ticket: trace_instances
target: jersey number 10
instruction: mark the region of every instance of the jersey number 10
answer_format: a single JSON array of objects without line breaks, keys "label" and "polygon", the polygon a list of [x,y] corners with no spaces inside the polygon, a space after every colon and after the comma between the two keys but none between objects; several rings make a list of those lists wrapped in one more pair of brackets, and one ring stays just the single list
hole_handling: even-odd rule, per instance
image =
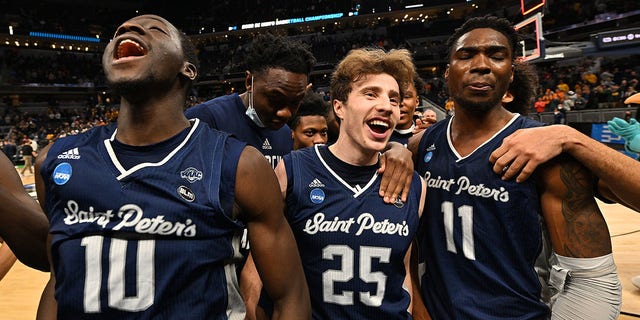
[{"label": "jersey number 10", "polygon": [[[107,287],[109,307],[120,310],[132,312],[143,311],[150,307],[154,301],[155,282],[154,271],[154,262],[155,240],[137,240],[136,275],[136,296],[125,296],[125,265],[127,245],[127,240],[111,239],[111,244],[109,250],[109,270]],[[102,263],[103,237],[95,235],[83,238],[81,243],[85,248],[86,271],[84,289],[84,309],[86,313],[101,313],[100,300],[100,291],[102,287]]]}]

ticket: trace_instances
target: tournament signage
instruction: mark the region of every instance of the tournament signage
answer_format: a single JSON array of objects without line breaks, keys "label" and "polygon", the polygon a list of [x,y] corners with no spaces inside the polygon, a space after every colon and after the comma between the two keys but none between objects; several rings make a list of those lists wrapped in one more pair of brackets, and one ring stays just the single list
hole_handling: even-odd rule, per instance
[{"label": "tournament signage", "polygon": [[630,45],[634,44],[636,45],[640,44],[640,28],[633,28],[629,29],[625,29],[603,32],[592,35],[599,48],[603,49],[608,48]]}]

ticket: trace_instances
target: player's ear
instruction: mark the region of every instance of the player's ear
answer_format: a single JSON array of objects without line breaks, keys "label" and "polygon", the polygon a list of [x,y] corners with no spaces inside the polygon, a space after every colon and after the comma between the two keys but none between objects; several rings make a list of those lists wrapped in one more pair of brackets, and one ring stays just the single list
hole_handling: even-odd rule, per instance
[{"label": "player's ear", "polygon": [[503,95],[502,99],[502,103],[505,104],[507,104],[513,101],[514,100],[514,96],[508,91]]},{"label": "player's ear", "polygon": [[445,80],[448,80],[449,72],[450,65],[448,64],[447,64],[444,75]]},{"label": "player's ear", "polygon": [[333,106],[335,117],[341,120],[345,119],[344,118],[344,106],[343,102],[337,99],[334,99],[333,102]]},{"label": "player's ear", "polygon": [[252,73],[248,70],[246,70],[245,73],[245,87],[247,92],[251,92],[253,88],[252,87],[253,83],[252,79],[253,77]]},{"label": "player's ear", "polygon": [[195,65],[189,62],[185,61],[183,66],[182,73],[184,76],[191,80],[195,80],[198,74],[198,73],[197,69]]}]

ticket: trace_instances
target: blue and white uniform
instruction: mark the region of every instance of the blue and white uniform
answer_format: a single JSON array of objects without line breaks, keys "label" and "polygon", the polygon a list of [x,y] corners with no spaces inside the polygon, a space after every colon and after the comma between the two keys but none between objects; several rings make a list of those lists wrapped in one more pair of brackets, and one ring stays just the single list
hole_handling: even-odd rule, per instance
[{"label": "blue and white uniform", "polygon": [[413,136],[413,131],[416,125],[412,125],[409,129],[395,129],[392,133],[391,138],[390,136],[390,141],[397,142],[405,146],[405,148],[408,144],[409,139]]},{"label": "blue and white uniform", "polygon": [[[191,127],[174,137],[154,145],[139,147],[130,146],[126,152],[115,145],[116,125],[97,127],[85,133],[60,139],[51,148],[41,170],[46,190],[45,206],[50,220],[51,250],[56,279],[55,297],[58,301],[58,319],[244,319],[244,306],[238,292],[233,261],[237,256],[239,244],[233,242],[233,236],[244,228],[244,224],[232,217],[235,177],[239,157],[246,144],[210,128],[198,120],[194,120]],[[132,166],[122,164],[118,157],[144,160]],[[149,154],[163,154],[157,161],[145,162]]]},{"label": "blue and white uniform", "polygon": [[402,286],[406,276],[404,259],[419,224],[419,204],[421,192],[421,178],[414,173],[411,192],[406,203],[385,204],[378,193],[381,178],[373,171],[368,183],[355,187],[348,184],[327,164],[327,145],[317,145],[295,151],[283,158],[288,179],[288,190],[286,198],[287,210],[286,215],[296,238],[309,288],[314,319],[411,319],[408,309],[410,301],[409,292]]},{"label": "blue and white uniform", "polygon": [[517,114],[505,127],[467,156],[463,157],[454,150],[450,134],[451,119],[439,122],[428,128],[421,139],[416,169],[427,181],[427,194],[423,226],[418,235],[421,259],[426,262],[426,272],[422,278],[422,296],[433,319],[545,319],[549,314],[549,308],[540,300],[541,286],[534,268],[534,264],[542,248],[539,198],[534,178],[518,184],[513,180],[504,181],[493,172],[488,156],[501,144],[503,139],[518,129],[543,125]]},{"label": "blue and white uniform", "polygon": [[284,155],[289,153],[293,148],[293,142],[290,128],[286,125],[277,130],[273,130],[259,127],[245,114],[246,108],[238,94],[232,94],[218,97],[187,109],[185,112],[186,118],[199,118],[211,127],[234,135],[237,139],[257,148],[267,159],[271,164],[274,169]]}]

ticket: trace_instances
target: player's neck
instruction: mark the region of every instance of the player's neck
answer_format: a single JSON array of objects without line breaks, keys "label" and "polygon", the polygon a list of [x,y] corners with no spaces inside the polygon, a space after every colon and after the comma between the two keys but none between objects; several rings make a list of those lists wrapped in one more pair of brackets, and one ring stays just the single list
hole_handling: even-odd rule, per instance
[{"label": "player's neck", "polygon": [[147,105],[143,106],[139,105],[132,105],[123,100],[121,106],[117,122],[118,130],[116,137],[120,142],[130,145],[137,146],[153,144],[168,139],[181,131],[185,128],[191,125],[184,115],[181,108],[175,106],[171,107],[160,105]]},{"label": "player's neck", "polygon": [[484,112],[477,112],[466,110],[462,108],[457,109],[452,124],[452,132],[464,135],[476,135],[482,132],[496,132],[503,128],[512,118],[514,114],[510,112],[502,107],[496,107]]},{"label": "player's neck", "polygon": [[379,151],[368,149],[368,150],[357,144],[351,143],[345,138],[341,138],[342,134],[335,143],[329,147],[330,151],[340,160],[349,164],[357,166],[367,166],[376,164],[378,160]]},{"label": "player's neck", "polygon": [[513,118],[514,114],[501,107],[481,114],[457,110],[451,124],[451,130],[450,134],[453,145],[460,155],[465,156],[487,141],[498,132],[504,128],[509,122]]}]

